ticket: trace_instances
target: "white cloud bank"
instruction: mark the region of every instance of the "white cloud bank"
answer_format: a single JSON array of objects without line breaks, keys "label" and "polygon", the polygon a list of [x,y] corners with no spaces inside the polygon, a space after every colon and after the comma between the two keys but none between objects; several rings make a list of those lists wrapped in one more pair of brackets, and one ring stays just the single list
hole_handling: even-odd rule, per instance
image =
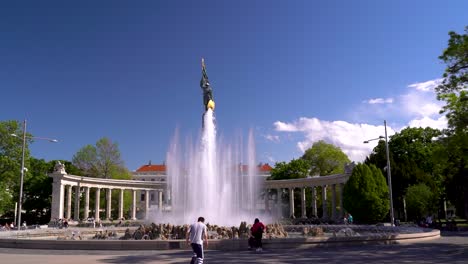
[{"label": "white cloud bank", "polygon": [[[311,147],[313,143],[322,140],[337,146],[341,148],[346,155],[353,161],[359,162],[364,160],[371,152],[373,148],[377,145],[378,139],[367,144],[362,143],[366,140],[377,138],[385,133],[383,121],[381,125],[376,125],[361,123],[352,123],[344,121],[328,121],[315,118],[302,117],[294,121],[290,122],[277,121],[273,124],[274,128],[277,132],[300,133],[304,136],[296,144],[298,149],[302,152]],[[387,129],[388,137],[406,127],[430,127],[440,129],[447,128],[447,119],[439,114],[442,104],[436,100],[436,96],[433,89],[440,83],[441,79],[437,79],[420,83],[416,83],[408,85],[409,90],[406,94],[395,96],[395,100],[392,98],[385,99],[381,98],[371,99],[362,102],[369,104],[378,105],[385,107],[389,104],[394,104],[394,107],[385,109],[387,119],[391,121],[393,127],[387,124]],[[403,116],[405,120],[396,117],[399,117]],[[395,119],[400,119],[396,123]]]}]

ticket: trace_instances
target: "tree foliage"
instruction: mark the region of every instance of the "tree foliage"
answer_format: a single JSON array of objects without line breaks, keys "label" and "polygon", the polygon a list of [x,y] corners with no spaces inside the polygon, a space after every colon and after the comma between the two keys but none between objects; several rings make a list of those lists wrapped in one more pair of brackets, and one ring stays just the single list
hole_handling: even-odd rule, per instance
[{"label": "tree foliage", "polygon": [[87,145],[81,149],[73,156],[72,163],[86,175],[90,177],[109,178],[130,178],[122,175],[123,174],[129,174],[124,166],[117,143],[113,142],[107,138],[102,138],[96,142],[95,146],[91,145]]},{"label": "tree foliage", "polygon": [[410,219],[418,219],[427,215],[433,212],[434,206],[438,203],[434,203],[434,195],[429,187],[423,183],[419,183],[421,184],[413,185],[409,186],[406,192],[405,196],[408,215]]},{"label": "tree foliage", "polygon": [[[440,165],[434,157],[435,150],[439,148],[436,139],[442,134],[439,130],[428,128],[406,128],[390,137],[389,146],[391,169],[393,197],[395,210],[403,213],[403,198],[409,186],[423,183],[430,187],[434,193],[439,193],[443,191],[443,179]],[[385,143],[382,139],[366,160],[365,164],[375,164],[387,177],[385,169],[387,165],[385,149]]]},{"label": "tree foliage", "polygon": [[389,197],[388,188],[384,178],[380,170],[376,167],[374,165],[358,164],[353,170],[352,174],[345,185],[343,192],[343,207],[354,216],[355,221],[362,223],[374,223],[383,220],[389,211]]},{"label": "tree foliage", "polygon": [[441,151],[439,157],[441,161],[446,162],[447,166],[443,168],[446,178],[447,197],[456,205],[457,211],[460,215],[468,218],[468,26],[465,27],[464,34],[459,34],[453,31],[449,32],[448,46],[439,57],[447,66],[443,75],[443,81],[436,89],[438,99],[447,102],[440,113],[446,113],[449,128],[444,131],[444,137],[441,143],[446,149]]},{"label": "tree foliage", "polygon": [[449,31],[448,47],[444,50],[443,54],[439,56],[439,59],[443,61],[447,66],[443,75],[443,82],[436,88],[436,92],[440,95],[445,94],[449,94],[460,91],[464,88],[467,88],[468,80],[468,25],[465,28],[465,34],[459,34],[453,31]]},{"label": "tree foliage", "polygon": [[269,179],[273,180],[292,179],[303,178],[307,177],[308,173],[310,167],[308,162],[304,160],[300,159],[292,159],[289,163],[283,162],[277,162],[274,167],[271,171],[271,175]]},{"label": "tree foliage", "polygon": [[[0,121],[0,215],[10,212],[13,213],[14,209],[14,202],[18,199],[19,191],[19,183],[21,170],[22,148],[23,139],[15,137],[11,134],[22,135],[23,131],[19,122],[14,120],[10,120],[8,121]],[[28,167],[29,153],[28,146],[31,140],[27,139],[26,141],[25,156],[25,167]],[[28,134],[26,135],[29,137],[32,135]]]},{"label": "tree foliage", "polygon": [[346,154],[339,148],[322,140],[314,143],[311,148],[307,149],[301,158],[309,162],[310,174],[313,175],[320,175],[320,176],[344,173],[344,168],[345,164],[349,163],[350,161]]}]

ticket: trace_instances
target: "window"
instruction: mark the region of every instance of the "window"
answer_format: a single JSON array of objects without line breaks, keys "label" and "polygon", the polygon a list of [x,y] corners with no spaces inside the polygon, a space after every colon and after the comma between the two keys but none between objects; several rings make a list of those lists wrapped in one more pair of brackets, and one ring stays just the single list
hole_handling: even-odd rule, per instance
[{"label": "window", "polygon": [[143,193],[141,193],[141,201],[145,201],[145,194]]},{"label": "window", "polygon": [[154,201],[154,194],[152,193],[150,197],[151,201]]}]

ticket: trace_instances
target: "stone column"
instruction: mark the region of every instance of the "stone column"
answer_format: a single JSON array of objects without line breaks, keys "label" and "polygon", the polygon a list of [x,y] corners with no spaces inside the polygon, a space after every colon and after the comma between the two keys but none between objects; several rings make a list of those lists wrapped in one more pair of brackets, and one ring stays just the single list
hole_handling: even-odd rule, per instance
[{"label": "stone column", "polygon": [[290,202],[290,215],[289,215],[290,217],[294,216],[295,211],[294,210],[294,188],[289,188],[290,196],[289,194]]},{"label": "stone column", "polygon": [[132,220],[136,220],[136,192],[137,192],[136,190],[132,190],[132,214],[131,218]]},{"label": "stone column", "polygon": [[302,218],[307,218],[306,211],[306,189],[307,188],[303,187],[301,189],[301,206],[302,214]]},{"label": "stone column", "polygon": [[58,178],[54,177],[53,182],[52,198],[51,211],[51,218],[52,220],[56,219],[60,219],[63,218],[64,210],[64,185],[61,184],[61,180]]},{"label": "stone column", "polygon": [[100,188],[98,188],[96,189],[95,198],[95,221],[99,221],[100,219]]},{"label": "stone column", "polygon": [[67,212],[66,217],[67,219],[71,219],[71,212],[72,196],[72,187],[71,185],[67,185]]},{"label": "stone column", "polygon": [[119,219],[122,219],[123,217],[123,213],[124,197],[124,189],[120,189],[119,204],[119,210],[118,215]]},{"label": "stone column", "polygon": [[323,219],[327,219],[328,217],[327,200],[327,196],[326,185],[323,185],[322,188],[322,206],[323,212],[322,217]]},{"label": "stone column", "polygon": [[106,219],[109,220],[111,219],[111,205],[112,199],[111,201],[112,195],[112,189],[108,188],[110,189],[107,189],[107,197],[106,201],[107,199],[106,214]]},{"label": "stone column", "polygon": [[312,210],[312,215],[316,217],[318,217],[317,210],[317,199],[316,195],[317,195],[316,191],[316,187],[314,186],[311,187],[312,191],[312,206],[311,204]]},{"label": "stone column", "polygon": [[340,196],[340,200],[339,204],[340,208],[340,219],[343,219],[344,215],[343,200],[343,193],[344,183],[340,183],[339,186]]},{"label": "stone column", "polygon": [[89,219],[89,204],[90,198],[89,196],[90,192],[90,188],[88,187],[84,187],[85,195],[85,200],[84,217],[85,221],[88,217]]},{"label": "stone column", "polygon": [[334,220],[336,220],[337,215],[336,212],[336,184],[332,184],[332,206],[331,204],[332,208],[331,207],[332,218]]},{"label": "stone column", "polygon": [[159,191],[157,192],[158,194],[158,209],[161,213],[162,212],[163,206],[163,191]]},{"label": "stone column", "polygon": [[282,217],[282,190],[283,189],[279,188],[277,190],[277,195],[276,199],[277,198],[276,202],[277,212],[278,217]]},{"label": "stone column", "polygon": [[79,183],[76,187],[75,185],[75,195],[74,212],[74,219],[75,221],[79,221],[80,219],[80,197],[81,193],[80,190],[80,186]]},{"label": "stone column", "polygon": [[145,219],[148,219],[149,217],[149,204],[150,196],[150,192],[149,190],[145,190]]},{"label": "stone column", "polygon": [[268,213],[270,211],[269,206],[269,190],[267,189],[263,190],[265,191],[264,199],[265,209],[265,213]]}]

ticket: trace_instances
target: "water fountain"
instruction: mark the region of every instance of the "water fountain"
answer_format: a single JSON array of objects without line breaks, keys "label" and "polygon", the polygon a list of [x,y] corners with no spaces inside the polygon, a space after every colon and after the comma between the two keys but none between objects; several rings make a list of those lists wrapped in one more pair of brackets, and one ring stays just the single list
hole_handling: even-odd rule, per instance
[{"label": "water fountain", "polygon": [[200,84],[203,91],[203,100],[205,111],[203,115],[201,138],[194,144],[187,143],[184,149],[180,143],[178,130],[175,134],[167,154],[168,181],[171,191],[170,210],[166,214],[153,210],[148,220],[162,223],[185,224],[192,222],[199,216],[204,216],[207,222],[228,226],[237,225],[242,221],[250,221],[259,216],[255,204],[260,193],[257,167],[255,159],[255,145],[253,131],[249,132],[248,145],[244,154],[243,147],[239,144],[224,144],[218,141],[214,110],[215,106],[212,93],[212,89],[207,76],[205,64],[202,58],[202,78]]}]

